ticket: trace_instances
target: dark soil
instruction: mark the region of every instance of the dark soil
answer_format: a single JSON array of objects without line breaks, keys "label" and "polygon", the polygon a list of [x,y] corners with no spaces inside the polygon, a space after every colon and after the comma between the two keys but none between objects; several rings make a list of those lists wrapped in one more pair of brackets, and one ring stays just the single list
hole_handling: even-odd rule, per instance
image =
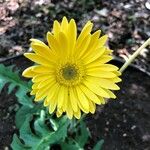
[{"label": "dark soil", "polygon": [[[111,100],[106,104],[102,110],[98,106],[96,115],[91,115],[86,118],[87,123],[90,129],[92,137],[90,144],[85,150],[90,148],[100,139],[104,139],[105,141],[103,148],[105,150],[150,150],[150,104],[149,100],[150,94],[150,77],[143,73],[139,71],[132,68],[127,69],[122,76],[123,81],[120,86],[121,86],[121,90],[117,94],[117,100]],[[0,97],[0,150],[8,149],[12,139],[12,137],[14,132],[17,132],[14,121],[15,111],[18,106],[16,99],[12,94],[7,96],[7,87],[2,90]],[[5,61],[5,65],[16,64],[18,68],[22,70],[31,64],[23,57],[19,57],[14,60]]]},{"label": "dark soil", "polygon": [[150,150],[150,103],[149,99],[150,95],[150,77],[139,71],[132,68],[128,68],[123,74],[122,79],[123,81],[120,86],[121,90],[117,92],[117,99],[115,100],[110,100],[107,105],[105,105],[103,110],[99,109],[100,111],[95,114],[95,115],[88,118],[87,122],[89,126],[91,132],[92,130],[92,137],[93,141],[95,141],[101,138],[105,140],[104,146],[103,149],[106,150]]},{"label": "dark soil", "polygon": [[[13,91],[9,96],[7,93],[8,89],[7,88],[7,84],[4,89],[0,92],[0,150],[6,149],[7,150],[7,146],[8,148],[12,140],[12,135],[13,137],[14,132],[17,132],[15,125],[15,116],[16,110],[17,110],[19,106],[17,102],[17,100],[13,93]],[[9,61],[5,61],[4,64],[7,65],[16,65],[16,69],[18,68],[22,70],[23,70],[32,63],[30,62],[29,62],[23,58],[17,58],[16,60],[14,59],[10,59]]]}]

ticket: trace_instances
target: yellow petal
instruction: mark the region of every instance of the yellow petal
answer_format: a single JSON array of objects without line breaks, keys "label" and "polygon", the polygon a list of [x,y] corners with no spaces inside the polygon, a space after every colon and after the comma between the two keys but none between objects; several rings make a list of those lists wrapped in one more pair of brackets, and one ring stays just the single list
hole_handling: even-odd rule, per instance
[{"label": "yellow petal", "polygon": [[117,76],[121,76],[121,72],[119,71],[113,71],[113,74],[114,72]]},{"label": "yellow petal", "polygon": [[[49,92],[49,94],[47,98],[46,98],[49,103],[49,112],[51,115],[54,111],[55,110],[58,99],[58,93],[60,86],[57,84],[55,84],[51,89]],[[50,93],[53,91],[54,89],[54,93]]]},{"label": "yellow petal", "polygon": [[[102,56],[94,61],[87,64],[86,63],[85,59],[84,58],[84,62],[87,66],[87,68],[99,67],[99,66],[108,62],[114,58],[112,56],[108,56],[104,55],[104,57],[102,54]],[[88,60],[89,60],[89,59],[88,58]]]},{"label": "yellow petal", "polygon": [[77,112],[74,112],[74,116],[78,119],[80,119],[81,116],[81,112],[79,108]]},{"label": "yellow petal", "polygon": [[109,36],[105,35],[103,36],[99,39],[99,42],[102,47],[106,42],[108,38],[108,37]]},{"label": "yellow petal", "polygon": [[119,68],[113,65],[109,64],[103,64],[99,66],[99,69],[105,71],[117,71]]},{"label": "yellow petal", "polygon": [[75,93],[73,88],[70,88],[69,92],[71,93],[69,93],[71,105],[73,109],[74,112],[77,112],[78,111],[78,107],[77,102],[78,98],[76,94],[77,93]]},{"label": "yellow petal", "polygon": [[89,109],[92,114],[94,114],[96,109],[96,106],[94,102],[93,104],[93,102],[89,100],[89,103],[90,107],[89,108],[91,109]]},{"label": "yellow petal", "polygon": [[37,89],[35,89],[31,91],[30,94],[31,95],[35,95],[37,91]]},{"label": "yellow petal", "polygon": [[61,31],[63,32],[67,32],[68,30],[68,21],[66,17],[63,17],[61,24]]},{"label": "yellow petal", "polygon": [[77,97],[78,95],[78,100],[82,108],[80,109],[83,109],[84,112],[89,112],[89,103],[87,98],[78,86],[76,86],[75,90],[76,88]]},{"label": "yellow petal", "polygon": [[107,47],[106,50],[104,54],[107,55],[111,55],[113,51],[113,50],[108,49]]},{"label": "yellow petal", "polygon": [[66,93],[67,95],[67,90],[65,86],[62,85],[60,88],[58,95],[58,99],[59,97],[58,102],[58,108],[62,108],[62,107],[64,103],[66,95],[65,97]]},{"label": "yellow petal", "polygon": [[48,72],[47,74],[41,74],[34,77],[33,77],[32,81],[35,82],[42,82],[51,78],[51,76]]},{"label": "yellow petal", "polygon": [[65,112],[67,108],[67,104],[69,100],[69,97],[68,88],[64,89],[66,90],[65,93],[65,94],[64,98],[65,96],[64,101],[62,108],[64,112]]},{"label": "yellow petal", "polygon": [[47,86],[47,87],[41,89],[36,92],[36,96],[34,100],[37,101],[43,100],[48,94],[50,87],[51,86]]},{"label": "yellow petal", "polygon": [[104,78],[112,78],[116,77],[116,74],[112,72],[102,71],[98,69],[94,69],[94,68],[91,70],[87,70],[87,73],[86,74],[90,76]]},{"label": "yellow petal", "polygon": [[53,35],[49,32],[47,32],[47,39],[49,47],[51,48],[53,53],[56,55],[58,54],[60,50],[60,46],[57,40],[54,36],[55,35]]},{"label": "yellow petal", "polygon": [[88,34],[91,32],[93,25],[90,21],[88,21],[82,30],[77,40],[76,47],[79,47],[80,45]]},{"label": "yellow petal", "polygon": [[50,73],[54,72],[55,65],[50,67],[48,67],[40,65],[37,65],[33,67],[33,71],[37,73]]},{"label": "yellow petal", "polygon": [[73,51],[76,43],[77,33],[77,29],[76,24],[74,19],[71,19],[70,23],[69,21],[68,33],[69,47],[69,48],[71,52],[72,55],[73,53]]},{"label": "yellow petal", "polygon": [[81,89],[90,100],[97,104],[101,104],[101,102],[99,98],[90,90],[85,86],[84,85],[80,85],[80,87]]},{"label": "yellow petal", "polygon": [[[83,54],[83,58],[89,56],[87,55],[91,55],[94,50],[98,48],[99,48],[99,43],[98,39],[100,35],[100,32],[102,31],[99,30],[97,31],[91,35],[91,39],[86,52],[84,56]],[[101,46],[100,45],[100,47],[101,47]]]},{"label": "yellow petal", "polygon": [[49,85],[53,82],[56,82],[54,78],[48,78],[46,81],[45,79],[43,83],[43,81],[39,83],[38,81],[38,87],[39,89]]},{"label": "yellow petal", "polygon": [[98,83],[102,88],[114,90],[119,90],[120,88],[115,84],[111,81],[106,79],[98,79],[99,81],[99,83]]},{"label": "yellow petal", "polygon": [[101,30],[99,30],[95,31],[92,35],[94,40],[95,39],[98,39],[101,33]]},{"label": "yellow petal", "polygon": [[103,97],[108,98],[110,98],[109,94],[104,90],[96,84],[94,84],[91,82],[87,80],[84,81],[85,86],[86,86],[92,91],[96,94]]},{"label": "yellow petal", "polygon": [[54,56],[54,55],[48,46],[46,45],[43,46],[43,45],[32,42],[31,45],[31,47],[36,54],[40,54],[39,55],[44,57],[44,58],[52,61]]},{"label": "yellow petal", "polygon": [[59,35],[59,41],[61,46],[61,50],[60,51],[61,55],[66,56],[68,56],[70,51],[69,49],[68,40],[66,36],[63,32],[60,32]]},{"label": "yellow petal", "polygon": [[37,39],[31,38],[30,40],[31,42],[43,45],[45,45],[43,42]]},{"label": "yellow petal", "polygon": [[22,76],[29,78],[31,78],[37,75],[39,75],[33,71],[34,66],[33,66],[31,67],[30,67],[24,70],[22,74]]},{"label": "yellow petal", "polygon": [[121,82],[123,80],[118,77],[114,77],[116,78],[111,78],[111,80],[115,83]]},{"label": "yellow petal", "polygon": [[108,55],[106,55],[102,56],[99,60],[98,59],[99,63],[103,64],[108,62],[113,59],[113,57]]},{"label": "yellow petal", "polygon": [[[101,104],[105,104],[106,102],[104,98],[100,96],[98,96],[101,102]],[[109,93],[108,92],[108,94],[109,94]]]},{"label": "yellow petal", "polygon": [[60,24],[56,19],[53,24],[53,33],[56,38],[57,38],[58,35],[61,29],[60,26]]},{"label": "yellow petal", "polygon": [[73,115],[73,111],[71,105],[70,98],[69,98],[67,103],[67,107],[66,112],[69,119],[72,119]]},{"label": "yellow petal", "polygon": [[23,55],[32,61],[38,64],[41,64],[45,66],[52,66],[51,61],[49,61],[46,59],[36,54],[32,53],[26,53]]},{"label": "yellow petal", "polygon": [[58,118],[62,115],[63,111],[62,109],[57,109],[57,110],[56,114]]},{"label": "yellow petal", "polygon": [[86,65],[87,70],[88,69],[92,69],[96,67],[100,67],[102,64],[98,61],[100,60],[95,60],[97,61],[94,61]]},{"label": "yellow petal", "polygon": [[34,83],[32,86],[33,91],[35,89],[40,89],[38,87],[39,83]]},{"label": "yellow petal", "polygon": [[[43,86],[42,88],[39,88],[39,85],[37,87],[38,88],[38,91],[36,93],[35,101],[41,100],[44,99],[48,95],[51,88],[53,85],[57,83],[54,80],[49,83],[48,85],[45,84],[45,86]],[[34,87],[32,87],[34,89]],[[35,85],[35,84],[34,85]],[[36,87],[35,88],[36,88]]]},{"label": "yellow petal", "polygon": [[84,59],[85,64],[88,64],[94,61],[99,58],[100,60],[101,58],[100,59],[101,56],[104,52],[105,51],[105,47],[102,47],[94,50],[93,51],[92,53],[91,51],[91,55],[89,55],[85,58]]},{"label": "yellow petal", "polygon": [[113,92],[112,92],[109,90],[105,89],[110,96],[110,98],[116,99],[116,97]]},{"label": "yellow petal", "polygon": [[86,51],[91,39],[91,35],[89,33],[84,39],[82,43],[77,47],[76,48],[76,52],[75,52],[78,58],[80,58]]}]

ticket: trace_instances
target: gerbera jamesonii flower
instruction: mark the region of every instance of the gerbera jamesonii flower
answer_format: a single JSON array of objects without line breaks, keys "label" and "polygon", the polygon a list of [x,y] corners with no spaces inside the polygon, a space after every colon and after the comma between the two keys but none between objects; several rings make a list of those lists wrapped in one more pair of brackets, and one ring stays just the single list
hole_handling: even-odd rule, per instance
[{"label": "gerbera jamesonii flower", "polygon": [[111,52],[105,45],[107,39],[107,35],[100,37],[100,30],[99,30],[91,34],[92,27],[93,25],[89,20],[85,25],[78,37],[77,34],[77,28],[74,19],[72,19],[68,22],[67,18],[65,16],[61,23],[54,21],[53,28],[52,32],[47,32],[47,39],[48,45],[44,44],[41,40],[31,39],[31,46],[34,52],[35,53],[25,53],[25,57],[26,57],[37,64],[28,68],[23,72],[23,76],[31,78],[33,83],[31,94],[35,96],[35,101],[44,101],[44,106],[47,106],[49,109],[49,113],[53,113],[55,110],[58,117],[62,115],[64,111],[70,119],[74,116],[79,119],[81,115],[81,112],[88,113],[94,113],[96,108],[96,104],[100,105],[106,102],[105,98],[116,98],[116,97],[111,90],[120,90],[116,83],[122,80],[118,77],[121,73],[118,71],[118,67],[107,63],[112,59]]}]

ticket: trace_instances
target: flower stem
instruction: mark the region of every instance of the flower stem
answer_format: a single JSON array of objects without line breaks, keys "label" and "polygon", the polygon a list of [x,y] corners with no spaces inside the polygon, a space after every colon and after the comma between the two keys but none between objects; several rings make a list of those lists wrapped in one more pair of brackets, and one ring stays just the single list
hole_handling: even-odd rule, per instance
[{"label": "flower stem", "polygon": [[84,113],[78,121],[77,119],[76,126],[79,124],[80,124],[81,120],[82,122],[83,120],[86,116],[87,114]]},{"label": "flower stem", "polygon": [[143,49],[149,45],[150,45],[150,38],[146,40],[141,47],[138,48],[129,58],[120,69],[120,72],[123,72],[135,59],[140,53]]}]

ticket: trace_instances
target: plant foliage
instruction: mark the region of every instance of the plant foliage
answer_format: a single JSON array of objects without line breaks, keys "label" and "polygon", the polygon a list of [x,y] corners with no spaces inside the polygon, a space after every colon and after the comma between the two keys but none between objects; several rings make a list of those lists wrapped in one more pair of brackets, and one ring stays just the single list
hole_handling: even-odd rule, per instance
[{"label": "plant foliage", "polygon": [[[88,143],[88,140],[90,136],[90,133],[84,122],[81,120],[79,124],[76,124],[76,121],[69,120],[66,116],[59,118],[55,118],[55,116],[49,114],[47,110],[48,109],[43,108],[43,106],[40,102],[35,104],[31,101],[33,101],[33,97],[29,96],[27,96],[27,93],[31,91],[31,84],[28,82],[24,81],[23,82],[19,76],[19,71],[14,71],[14,67],[13,66],[9,66],[7,67],[2,64],[0,64],[0,93],[6,84],[8,85],[8,94],[12,93],[12,91],[14,91],[19,103],[23,105],[19,108],[19,109],[16,114],[16,120],[15,118],[17,128],[19,129],[19,135],[14,134],[12,143],[11,144],[11,148],[14,150],[48,150],[56,144],[60,146],[62,150],[84,150],[85,145]],[[102,140],[97,143],[93,149],[94,150],[100,150],[102,146],[103,142],[103,140]]]},{"label": "plant foliage", "polygon": [[32,101],[29,101],[29,99],[27,95],[26,95],[30,90],[31,92],[31,88],[29,84],[30,83],[21,80],[18,74],[18,71],[13,71],[14,66],[10,66],[6,67],[2,64],[0,64],[0,92],[7,83],[9,84],[8,87],[8,94],[10,94],[14,89],[15,88],[17,87],[17,90],[15,95],[17,96],[19,103],[23,104],[24,105],[32,106]]},{"label": "plant foliage", "polygon": [[[31,115],[28,116],[23,124],[20,129],[20,138],[21,140],[15,135],[14,134],[12,145],[11,143],[11,147],[15,150],[19,147],[24,150],[43,150],[50,149],[52,145],[57,144],[61,141],[64,141],[67,136],[67,129],[69,125],[69,121],[70,122],[65,116],[60,119],[57,119],[55,123],[53,121],[53,126],[51,123],[50,118],[46,119],[45,112],[44,110],[41,110],[40,115],[35,117],[37,117],[33,122],[33,117],[29,116]],[[23,143],[21,142],[22,139]],[[32,121],[32,125],[31,123]],[[31,128],[32,126],[32,130]]]}]

